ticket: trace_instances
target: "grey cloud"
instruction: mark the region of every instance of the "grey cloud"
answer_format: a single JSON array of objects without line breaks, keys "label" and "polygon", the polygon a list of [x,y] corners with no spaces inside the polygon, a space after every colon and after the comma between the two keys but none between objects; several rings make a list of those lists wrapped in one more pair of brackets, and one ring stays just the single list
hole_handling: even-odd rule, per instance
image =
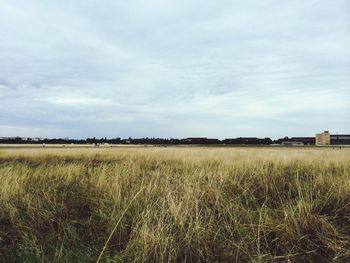
[{"label": "grey cloud", "polygon": [[[116,1],[73,1],[65,3],[58,1],[43,2],[34,0],[16,2],[5,0],[0,3],[0,136],[20,135],[69,136],[79,137],[92,136],[204,136],[227,137],[250,135],[260,136],[311,135],[326,128],[332,131],[349,132],[350,92],[350,3],[345,0],[301,1],[286,2],[274,0],[227,1],[223,0],[205,3],[199,0],[185,1],[137,0],[124,2]],[[328,116],[323,120],[319,115]]]}]

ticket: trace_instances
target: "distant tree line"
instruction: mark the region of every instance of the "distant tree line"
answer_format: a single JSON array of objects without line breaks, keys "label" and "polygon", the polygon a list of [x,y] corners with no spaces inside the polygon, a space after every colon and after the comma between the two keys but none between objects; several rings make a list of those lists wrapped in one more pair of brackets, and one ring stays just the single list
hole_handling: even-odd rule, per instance
[{"label": "distant tree line", "polygon": [[33,138],[11,137],[2,137],[0,140],[0,144],[97,144],[142,144],[165,145],[205,145],[261,145],[280,144],[284,142],[301,142],[305,145],[315,145],[315,137],[291,137],[293,138],[286,137],[275,140],[269,138],[245,137],[232,138],[220,140],[215,138],[211,138],[199,137],[178,139],[172,138],[132,138],[122,139],[118,137],[110,139],[106,137],[102,138],[97,138],[95,137],[83,139],[53,138],[50,139],[46,138]]}]

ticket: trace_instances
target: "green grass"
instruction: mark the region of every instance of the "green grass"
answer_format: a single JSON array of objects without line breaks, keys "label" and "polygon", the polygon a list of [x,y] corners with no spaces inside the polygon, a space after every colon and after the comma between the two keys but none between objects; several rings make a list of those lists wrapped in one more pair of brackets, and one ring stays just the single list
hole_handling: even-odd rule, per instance
[{"label": "green grass", "polygon": [[101,262],[196,262],[200,261],[233,262],[350,262],[350,150],[317,149],[225,148],[125,148],[121,149],[31,149],[3,150],[0,154],[0,262],[96,262],[101,255]]}]

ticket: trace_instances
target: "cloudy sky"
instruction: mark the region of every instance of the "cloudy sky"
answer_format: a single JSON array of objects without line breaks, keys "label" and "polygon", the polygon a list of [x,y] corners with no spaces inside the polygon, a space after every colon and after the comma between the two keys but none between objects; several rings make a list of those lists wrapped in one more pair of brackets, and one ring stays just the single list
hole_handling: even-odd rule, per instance
[{"label": "cloudy sky", "polygon": [[200,0],[108,0],[102,1],[82,0],[78,1],[0,0],[0,136],[30,136],[83,138],[88,136],[127,137],[178,137],[201,136],[224,138],[243,136],[275,137],[286,136],[312,136],[317,132],[329,130],[333,133],[350,133],[350,0],[249,0],[245,1],[231,0],[204,1]]}]

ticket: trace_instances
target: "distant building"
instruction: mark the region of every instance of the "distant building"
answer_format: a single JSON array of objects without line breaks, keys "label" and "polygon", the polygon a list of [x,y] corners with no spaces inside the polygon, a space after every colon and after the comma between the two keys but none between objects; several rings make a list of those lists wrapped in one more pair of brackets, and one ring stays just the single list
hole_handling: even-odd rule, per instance
[{"label": "distant building", "polygon": [[316,134],[316,145],[330,145],[331,143],[331,136],[329,132],[330,131],[325,131],[322,133]]},{"label": "distant building", "polygon": [[350,145],[350,134],[346,135],[347,134],[339,134],[335,135],[330,135],[330,141],[331,145]]},{"label": "distant building", "polygon": [[274,141],[275,144],[284,145],[315,145],[315,137],[292,137],[290,138],[286,136],[287,137],[281,138],[279,139]]},{"label": "distant building", "polygon": [[305,145],[315,145],[315,137],[294,137],[290,138],[291,141],[296,142],[301,142]]},{"label": "distant building", "polygon": [[303,146],[304,144],[303,142],[299,141],[300,142],[296,141],[284,141],[280,144],[286,146]]}]

